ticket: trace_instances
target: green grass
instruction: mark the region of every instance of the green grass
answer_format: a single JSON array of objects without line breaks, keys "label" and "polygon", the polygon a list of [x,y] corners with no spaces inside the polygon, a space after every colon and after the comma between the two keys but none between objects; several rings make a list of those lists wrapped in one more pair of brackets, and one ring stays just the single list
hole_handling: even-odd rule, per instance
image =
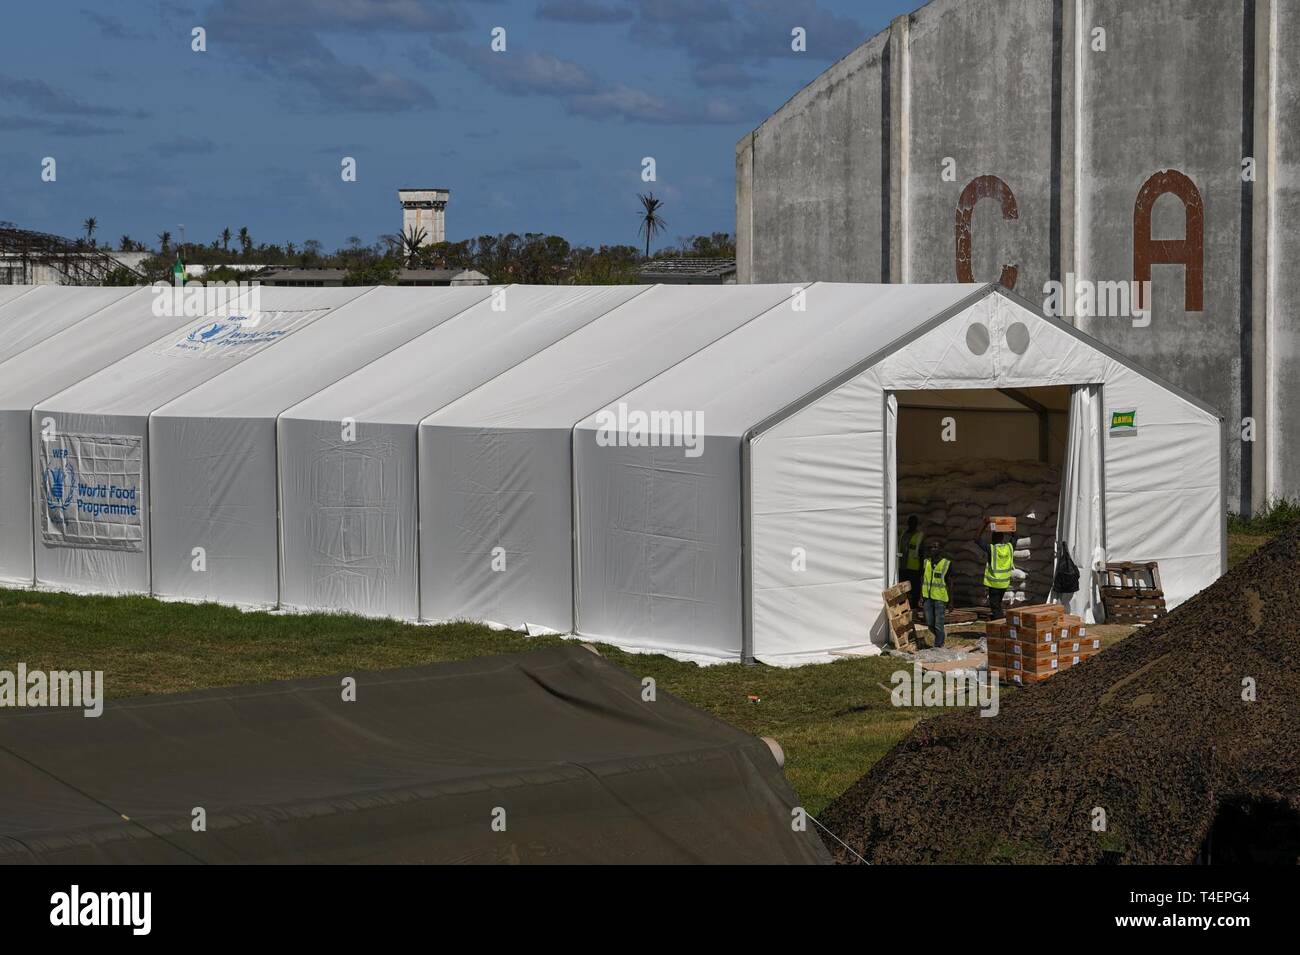
[{"label": "green grass", "polygon": [[[31,668],[103,670],[107,696],[118,698],[456,660],[530,650],[563,642],[557,637],[529,638],[468,623],[430,627],[336,615],[275,615],[243,612],[219,606],[167,603],[140,597],[82,597],[0,589],[0,669],[13,670],[19,661]],[[906,665],[895,657],[860,658],[793,669],[730,665],[707,667],[602,647],[604,655],[637,675],[654,677],[658,686],[750,733],[775,737],[787,753],[787,775],[806,808],[816,814],[851,784],[910,730],[918,718],[936,712],[894,707],[889,701],[890,674]],[[1230,563],[1269,538],[1268,519],[1230,537]],[[1127,628],[1098,628],[1106,646],[1127,635]]]},{"label": "green grass", "polygon": [[1300,502],[1284,498],[1267,501],[1256,513],[1246,518],[1232,511],[1228,515],[1228,567],[1234,566],[1269,540],[1272,536],[1300,519]]},{"label": "green grass", "polygon": [[1280,531],[1300,519],[1300,502],[1285,498],[1280,498],[1268,501],[1254,514],[1248,517],[1244,517],[1234,512],[1228,513],[1228,529],[1230,538],[1237,535],[1252,537],[1267,537]]}]

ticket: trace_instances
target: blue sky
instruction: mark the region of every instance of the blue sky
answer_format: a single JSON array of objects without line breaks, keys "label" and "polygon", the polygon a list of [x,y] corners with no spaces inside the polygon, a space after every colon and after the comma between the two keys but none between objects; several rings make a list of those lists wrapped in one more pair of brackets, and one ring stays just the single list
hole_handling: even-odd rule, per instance
[{"label": "blue sky", "polygon": [[[355,234],[367,243],[399,228],[398,186],[449,187],[448,238],[459,239],[483,233],[542,231],[585,244],[636,243],[636,193],[649,187],[666,201],[667,238],[734,228],[734,143],[830,64],[919,2],[911,0],[223,0],[207,3],[128,1],[6,4],[0,47],[0,218],[34,229],[75,236],[88,215],[99,219],[101,239],[115,244],[122,233],[155,245],[162,230],[209,243],[225,227],[248,226],[256,242],[319,241],[332,250]],[[647,186],[640,177],[642,156],[654,156],[659,180]],[[339,165],[345,155],[356,158],[358,181],[343,183]],[[57,182],[41,182],[41,162],[47,156],[57,160]],[[790,51],[791,29],[807,30],[807,53]],[[205,28],[207,52],[191,51],[191,30]],[[490,50],[493,27],[505,28],[506,52]]]}]

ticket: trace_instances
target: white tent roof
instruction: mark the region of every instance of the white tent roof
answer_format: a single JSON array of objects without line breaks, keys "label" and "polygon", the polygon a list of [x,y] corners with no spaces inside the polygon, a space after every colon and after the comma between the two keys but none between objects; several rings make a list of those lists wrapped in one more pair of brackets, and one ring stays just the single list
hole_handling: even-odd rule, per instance
[{"label": "white tent roof", "polygon": [[19,286],[15,287],[0,287],[0,362],[7,360],[105,307],[139,290],[128,287]]},{"label": "white tent roof", "polygon": [[33,290],[43,286],[21,285],[4,285],[0,287],[0,306],[5,305],[17,299]]},{"label": "white tent roof", "polygon": [[[774,308],[626,395],[624,401],[636,409],[687,409],[701,413],[706,434],[741,436],[746,430],[907,335],[920,323],[952,309],[983,291],[970,285],[872,285],[817,283],[807,288],[801,312],[795,297],[788,308]],[[578,425],[583,429],[597,427],[595,414]]]},{"label": "white tent roof", "polygon": [[540,286],[509,286],[468,310],[290,409],[285,417],[334,421],[348,416],[359,421],[414,424],[505,370],[647,290],[646,285],[600,287]]},{"label": "white tent roof", "polygon": [[155,341],[152,346],[135,352],[40,403],[41,411],[101,416],[118,415],[146,415],[185,392],[214,377],[346,303],[368,290],[361,287],[323,288],[270,288],[260,288],[260,309],[248,331],[260,340],[246,344],[224,345],[229,339],[215,338],[190,350],[186,347],[214,324],[206,319],[189,318],[181,333],[170,333]]},{"label": "white tent roof", "polygon": [[[155,411],[155,417],[248,418],[275,416],[285,409],[439,325],[490,295],[490,288],[482,287],[414,288],[379,287],[360,295],[286,339],[284,349],[263,351],[189,391]],[[287,292],[301,292],[305,289],[283,289]]]},{"label": "white tent roof", "polygon": [[722,286],[657,286],[536,354],[425,419],[421,425],[496,428],[569,428],[604,403],[621,395],[789,297],[791,287],[767,285],[730,285]]},{"label": "white tent roof", "polygon": [[174,331],[194,319],[154,317],[151,310],[152,295],[148,289],[137,289],[133,293],[88,315],[0,364],[0,410],[21,410],[28,413],[40,401],[87,378],[108,365],[156,340],[160,334]]}]

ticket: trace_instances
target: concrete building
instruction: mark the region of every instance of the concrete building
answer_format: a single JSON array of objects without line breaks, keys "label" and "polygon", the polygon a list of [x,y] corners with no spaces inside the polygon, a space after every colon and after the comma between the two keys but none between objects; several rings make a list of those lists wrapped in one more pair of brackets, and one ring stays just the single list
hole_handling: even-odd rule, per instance
[{"label": "concrete building", "polygon": [[[66,264],[62,258],[53,258],[44,262],[17,254],[0,252],[0,285],[30,284],[35,285],[60,285],[75,284],[68,271],[60,267]],[[79,256],[75,253],[68,258],[84,258],[88,263],[105,255],[127,267],[139,272],[140,264],[152,253],[146,252],[124,252],[101,248],[94,253],[88,252]]]},{"label": "concrete building", "polygon": [[400,189],[398,195],[403,211],[402,234],[419,233],[422,229],[426,236],[420,245],[439,243],[446,241],[445,221],[445,211],[450,195],[449,189]]},{"label": "concrete building", "polygon": [[[1287,40],[1300,34],[1300,3],[1273,0],[935,0],[871,38],[816,79],[739,143],[736,152],[738,276],[740,282],[850,281],[931,282],[998,280],[1209,403],[1224,415],[1229,436],[1230,505],[1243,512],[1277,496],[1300,496],[1300,441],[1292,439],[1300,412],[1300,235],[1285,225],[1300,214],[1300,48]],[[1149,297],[1131,285],[1150,280]]]}]

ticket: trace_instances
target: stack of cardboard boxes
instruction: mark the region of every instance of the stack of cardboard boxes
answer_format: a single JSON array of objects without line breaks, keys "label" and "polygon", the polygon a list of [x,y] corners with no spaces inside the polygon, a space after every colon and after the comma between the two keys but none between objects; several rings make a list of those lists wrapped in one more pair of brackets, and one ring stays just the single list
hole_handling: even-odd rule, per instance
[{"label": "stack of cardboard boxes", "polygon": [[1040,604],[1009,609],[1002,621],[990,621],[986,628],[989,671],[998,674],[999,679],[1020,684],[1041,682],[1060,671],[1079,664],[1099,651],[1100,639],[1089,635],[1080,617],[1066,613],[1065,607],[1059,604]]}]

